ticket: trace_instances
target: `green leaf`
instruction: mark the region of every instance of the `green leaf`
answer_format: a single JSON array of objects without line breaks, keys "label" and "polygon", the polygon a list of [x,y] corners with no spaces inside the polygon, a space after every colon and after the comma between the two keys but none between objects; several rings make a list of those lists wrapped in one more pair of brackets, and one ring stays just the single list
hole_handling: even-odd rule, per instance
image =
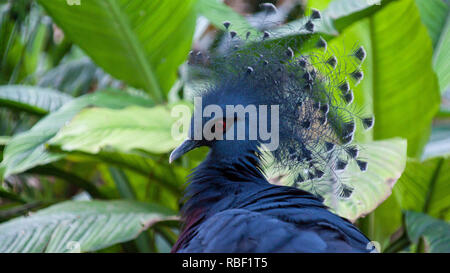
[{"label": "green leaf", "polygon": [[352,162],[346,170],[341,174],[339,174],[340,179],[348,186],[354,189],[350,198],[337,198],[335,194],[327,194],[325,197],[325,203],[339,215],[353,221],[370,213],[391,195],[392,189],[404,170],[406,163],[406,141],[399,139],[393,139],[384,141],[377,141],[365,144],[360,144],[361,149],[360,158],[364,158],[368,163],[368,168],[366,172],[361,172],[355,162]]},{"label": "green leaf", "polygon": [[[44,87],[53,88],[72,95],[77,96],[85,93],[91,89],[94,84],[99,84],[103,80],[100,76],[106,76],[100,70],[88,57],[71,61],[59,65],[45,73],[39,80],[38,85]],[[99,89],[103,88],[95,86]]]},{"label": "green leaf", "polygon": [[18,85],[5,85],[0,87],[0,106],[6,107],[39,115],[43,115],[58,110],[61,106],[70,101],[72,97],[56,90],[32,86]]},{"label": "green leaf", "polygon": [[426,159],[434,157],[450,155],[450,124],[434,124],[432,130],[431,134],[430,139],[425,147],[422,159]]},{"label": "green leaf", "polygon": [[336,0],[331,2],[325,11],[325,16],[329,17],[333,22],[334,26],[338,32],[342,32],[346,28],[356,22],[362,19],[373,15],[377,12],[386,7],[395,0],[375,0],[371,1],[349,0]]},{"label": "green leaf", "polygon": [[60,178],[84,190],[90,194],[94,198],[104,199],[107,197],[103,193],[99,191],[95,185],[91,182],[75,174],[76,173],[69,172],[55,166],[48,165],[46,166],[39,166],[31,169],[27,171],[27,173],[40,175],[45,176],[50,176]]},{"label": "green leaf", "polygon": [[134,1],[124,0],[95,0],[85,1],[80,5],[67,5],[66,0],[56,0],[52,1],[40,0],[39,2],[47,11],[56,23],[63,29],[65,34],[85,51],[96,63],[113,76],[126,82],[135,87],[143,89],[151,95],[155,102],[161,102],[164,96],[175,81],[177,68],[185,59],[190,48],[195,25],[195,15],[193,8],[196,0],[174,0],[170,1],[156,0],[151,1],[139,0]]},{"label": "green leaf", "polygon": [[27,217],[22,217],[0,224],[0,252],[85,252],[99,250],[115,244],[128,241],[133,239],[156,222],[173,218],[174,213],[166,208],[155,205],[129,201],[67,201],[39,211]]},{"label": "green leaf", "polygon": [[204,16],[215,26],[220,29],[225,30],[223,23],[227,21],[231,23],[230,29],[237,32],[238,35],[244,38],[249,30],[253,35],[259,31],[252,27],[246,19],[231,8],[225,4],[218,0],[198,0],[196,5],[196,9],[199,14]]},{"label": "green leaf", "polygon": [[324,10],[328,7],[329,3],[333,0],[308,0],[306,8],[309,9],[314,8],[320,10]]},{"label": "green leaf", "polygon": [[442,0],[415,0],[417,6],[423,23],[426,27],[431,38],[434,47],[440,39],[440,37],[446,23],[450,8],[447,3]]},{"label": "green leaf", "polygon": [[446,24],[443,30],[439,41],[436,46],[434,56],[433,62],[434,68],[438,77],[441,94],[443,94],[450,89],[450,61],[449,63],[450,57],[450,16],[448,16]]},{"label": "green leaf", "polygon": [[415,0],[423,22],[427,29],[432,41],[435,51],[433,59],[433,65],[439,80],[440,89],[442,94],[450,88],[450,65],[448,61],[450,58],[450,17],[449,15],[450,9],[449,5],[442,0]]},{"label": "green leaf", "polygon": [[330,43],[330,47],[341,54],[349,54],[348,50],[355,47],[354,42],[358,41],[367,50],[367,58],[362,67],[366,78],[355,89],[355,99],[359,107],[364,107],[365,112],[374,114],[376,122],[372,132],[374,140],[401,137],[408,140],[408,156],[419,158],[428,139],[432,120],[439,108],[440,96],[436,76],[432,67],[432,55],[433,51],[430,39],[426,29],[422,23],[414,0],[405,0],[393,2],[369,18],[353,25]]},{"label": "green leaf", "polygon": [[[79,151],[94,154],[98,153],[106,147],[110,147],[120,152],[144,151],[153,154],[157,154],[169,152],[180,144],[183,139],[175,140],[171,135],[172,126],[177,120],[171,116],[170,108],[163,106],[157,106],[150,108],[132,106],[122,109],[92,108],[83,110],[52,139],[48,142],[50,145],[59,146],[64,151]],[[186,116],[184,121],[187,125],[190,118]]]},{"label": "green leaf", "polygon": [[[325,199],[325,203],[334,211],[341,216],[353,221],[368,214],[391,195],[392,188],[401,175],[405,167],[406,161],[406,141],[401,139],[393,139],[382,141],[376,141],[365,144],[360,144],[360,158],[364,158],[368,163],[368,170],[362,173],[355,162],[351,162],[344,172],[338,174],[339,181],[352,188],[353,192],[350,198],[342,198],[338,197],[336,191],[336,184],[330,185],[329,181],[322,183],[316,181],[300,183],[299,187],[310,192],[316,192],[322,195]],[[291,175],[282,180],[283,184],[291,185],[295,175]]]},{"label": "green leaf", "polygon": [[393,194],[379,207],[374,212],[374,220],[373,224],[374,234],[371,239],[379,241],[384,244],[386,244],[391,234],[400,228],[402,224],[402,210],[410,210],[427,213],[434,217],[447,220],[450,220],[450,189],[448,181],[450,181],[450,158],[438,157],[421,162],[416,159],[408,159],[405,170],[393,189]]},{"label": "green leaf", "polygon": [[[383,251],[390,242],[392,237],[398,232],[402,224],[402,212],[400,207],[397,201],[396,202],[395,194],[391,194],[389,198],[383,202],[380,206],[367,217],[361,220],[362,224],[365,228],[367,232],[367,236],[372,240],[377,241],[381,244]],[[395,192],[396,187],[395,185],[392,192]],[[396,185],[399,183],[397,181]]]},{"label": "green leaf", "polygon": [[158,163],[161,159],[142,152],[137,153],[131,152],[120,152],[116,151],[110,147],[108,147],[96,154],[93,154],[76,151],[67,152],[69,160],[76,161],[87,162],[106,163],[121,168],[126,168],[146,178],[150,178],[151,182],[155,183],[160,186],[168,190],[173,194],[181,197],[182,193],[180,186],[183,184],[188,173],[187,169],[171,165],[163,164],[169,162],[167,157],[162,164]]},{"label": "green leaf", "polygon": [[[330,0],[318,0],[320,1],[308,1],[308,8],[322,9],[326,6],[328,7],[322,11],[322,20],[314,22],[316,31],[323,34],[334,36],[336,36],[346,28],[358,21],[374,14],[395,0],[382,0],[380,5],[378,5],[379,1],[341,0],[336,0],[331,2]],[[299,31],[304,25],[309,18],[303,18],[290,22],[288,25],[282,26],[275,30],[275,36],[278,38],[308,33],[303,31]]]},{"label": "green leaf", "polygon": [[112,167],[107,168],[109,169],[110,175],[116,186],[117,190],[119,193],[121,198],[131,200],[136,200],[136,194],[133,188],[130,183],[130,182],[125,173],[122,170]]},{"label": "green leaf", "polygon": [[1,188],[0,189],[0,198],[4,199],[9,200],[15,201],[21,203],[26,203],[26,200],[25,200],[19,196],[15,194],[5,190]]},{"label": "green leaf", "polygon": [[41,120],[31,129],[13,137],[4,150],[4,157],[0,167],[4,169],[3,177],[5,177],[9,175],[22,172],[39,165],[43,165],[63,158],[65,154],[51,152],[47,151],[44,144],[56,135],[56,133],[82,109],[90,105],[120,109],[132,105],[151,106],[154,104],[149,100],[140,96],[133,96],[123,92],[109,90],[86,95],[73,100],[65,105],[57,111],[50,114]]},{"label": "green leaf", "polygon": [[0,136],[0,147],[3,146],[7,145],[9,142],[11,138],[12,137],[6,136]]},{"label": "green leaf", "polygon": [[340,215],[352,221],[365,216],[374,210],[391,195],[392,189],[404,171],[406,163],[406,141],[401,139],[391,139],[393,140],[377,141],[361,145],[360,159],[361,158],[368,162],[368,168],[366,172],[361,172],[355,162],[352,162],[342,175],[340,175],[345,184],[353,188],[352,196],[348,199],[338,199],[336,203],[330,195],[326,199],[326,203],[336,211]]},{"label": "green leaf", "polygon": [[[152,108],[136,107],[132,106],[119,110],[100,108],[92,108],[84,110],[68,124],[52,139],[48,141],[51,149],[71,154],[71,160],[78,161],[93,160],[127,168],[147,177],[152,176],[152,181],[166,188],[177,195],[180,195],[180,189],[177,181],[181,181],[180,176],[173,173],[174,165],[168,170],[155,163],[155,154],[167,153],[179,145],[182,139],[173,139],[172,134],[172,127],[177,121],[181,124],[189,124],[190,116],[183,117],[183,120],[172,118],[170,107],[164,106],[157,106]],[[181,105],[177,104],[171,107]],[[163,161],[167,162],[167,158]]]},{"label": "green leaf", "polygon": [[[113,167],[109,167],[109,171],[118,191],[121,198],[131,200],[137,200],[136,195],[132,186],[131,185],[130,181],[125,173],[121,170]],[[153,244],[150,237],[148,233],[143,233],[133,241],[140,253],[147,253],[154,252],[154,249],[150,246]]]},{"label": "green leaf", "polygon": [[409,211],[405,212],[405,222],[408,235],[411,241],[418,244],[420,237],[424,239],[429,252],[434,253],[450,253],[450,224],[444,221],[436,219],[425,214]]},{"label": "green leaf", "polygon": [[409,159],[405,171],[394,189],[394,194],[397,201],[403,210],[409,210],[423,212],[440,219],[450,220],[450,158],[440,157],[427,160],[423,162],[413,159]]}]

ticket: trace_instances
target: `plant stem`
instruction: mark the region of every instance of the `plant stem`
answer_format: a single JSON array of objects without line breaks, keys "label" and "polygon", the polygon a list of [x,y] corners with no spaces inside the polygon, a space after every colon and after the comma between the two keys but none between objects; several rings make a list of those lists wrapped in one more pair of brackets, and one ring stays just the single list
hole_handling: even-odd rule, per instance
[{"label": "plant stem", "polygon": [[[120,169],[113,167],[108,168],[112,178],[114,181],[121,197],[127,199],[133,200],[137,200],[136,194],[125,173]],[[147,231],[143,231],[133,242],[139,252],[144,253],[150,253],[155,252],[154,241],[154,236],[150,236],[150,233]],[[130,247],[128,244],[128,249]]]},{"label": "plant stem", "polygon": [[402,236],[400,238],[388,245],[384,251],[384,253],[395,253],[400,251],[404,249],[408,246],[410,245],[410,241],[405,231]]}]

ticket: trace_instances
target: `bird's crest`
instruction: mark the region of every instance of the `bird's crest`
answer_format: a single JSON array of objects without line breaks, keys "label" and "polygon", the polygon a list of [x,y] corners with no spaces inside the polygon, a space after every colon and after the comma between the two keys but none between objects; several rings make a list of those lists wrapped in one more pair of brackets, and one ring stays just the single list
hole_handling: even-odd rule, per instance
[{"label": "bird's crest", "polygon": [[[356,47],[351,53],[338,56],[329,48],[325,39],[314,33],[315,23],[322,19],[319,11],[313,10],[310,17],[305,19],[305,23],[298,31],[299,35],[288,38],[278,39],[275,31],[264,30],[259,35],[249,32],[241,37],[233,29],[231,22],[224,22],[226,39],[228,46],[225,52],[208,54],[191,51],[189,61],[192,66],[206,72],[211,83],[201,91],[201,96],[212,98],[213,103],[220,103],[221,94],[214,94],[218,89],[227,90],[229,96],[236,96],[258,98],[256,104],[279,105],[279,148],[272,152],[276,168],[289,169],[291,174],[295,172],[294,186],[307,181],[337,180],[336,174],[344,170],[350,161],[355,161],[362,172],[368,168],[367,162],[359,157],[359,147],[352,143],[358,122],[366,129],[370,129],[374,123],[374,117],[360,117],[352,106],[354,95],[352,90],[363,78],[361,64],[367,55],[363,47]],[[344,197],[349,196],[352,188],[343,185],[339,194]],[[233,85],[247,88],[222,88]]]}]

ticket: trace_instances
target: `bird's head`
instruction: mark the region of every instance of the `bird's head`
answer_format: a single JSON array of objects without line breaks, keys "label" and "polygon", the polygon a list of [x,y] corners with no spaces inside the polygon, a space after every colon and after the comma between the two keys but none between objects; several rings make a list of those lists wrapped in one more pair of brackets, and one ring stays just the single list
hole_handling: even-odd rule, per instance
[{"label": "bird's head", "polygon": [[[208,71],[209,84],[194,97],[194,112],[187,140],[171,153],[170,162],[196,147],[205,146],[210,147],[210,156],[219,161],[245,157],[249,153],[260,155],[266,151],[271,153],[277,164],[282,167],[310,170],[298,176],[299,182],[314,179],[321,179],[324,175],[344,168],[350,160],[356,160],[362,171],[367,168],[367,163],[358,158],[358,148],[351,144],[358,121],[366,128],[373,126],[373,118],[363,118],[356,116],[349,106],[353,101],[352,83],[357,83],[363,76],[359,66],[366,56],[362,47],[356,49],[351,55],[352,60],[343,64],[339,63],[336,57],[327,51],[327,42],[319,36],[310,39],[318,49],[312,49],[307,53],[302,54],[292,42],[276,43],[270,41],[271,34],[266,31],[260,39],[264,41],[257,43],[239,38],[234,32],[230,31],[230,50],[219,56],[212,55],[192,54],[190,60],[194,67],[201,67],[202,71]],[[308,31],[312,30],[313,22],[309,20],[304,27]],[[224,23],[228,29],[230,23]],[[320,17],[316,12],[315,18]]]},{"label": "bird's head", "polygon": [[219,85],[211,86],[208,91],[198,96],[194,96],[194,113],[192,117],[187,139],[176,149],[172,153],[170,159],[172,161],[189,151],[200,146],[206,146],[210,148],[210,154],[219,160],[224,159],[226,160],[241,157],[250,152],[257,152],[262,145],[267,145],[271,144],[276,145],[279,139],[278,120],[278,108],[273,105],[267,100],[255,91],[252,81],[244,77],[240,79],[231,79],[222,81]]}]

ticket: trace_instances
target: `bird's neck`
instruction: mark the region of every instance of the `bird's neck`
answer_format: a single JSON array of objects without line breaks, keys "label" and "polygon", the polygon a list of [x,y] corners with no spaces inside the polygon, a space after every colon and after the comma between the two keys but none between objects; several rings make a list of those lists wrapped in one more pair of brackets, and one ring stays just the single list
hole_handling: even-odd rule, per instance
[{"label": "bird's neck", "polygon": [[256,187],[260,187],[268,184],[261,170],[260,163],[260,155],[256,152],[249,152],[243,156],[227,159],[218,159],[213,154],[209,154],[208,156],[192,173],[189,180],[190,184],[187,188],[185,197],[188,199],[183,207],[182,214],[183,218],[189,222],[189,218],[196,217],[206,217],[221,210],[221,207],[230,199],[229,196],[235,196],[242,192],[250,192]]}]

